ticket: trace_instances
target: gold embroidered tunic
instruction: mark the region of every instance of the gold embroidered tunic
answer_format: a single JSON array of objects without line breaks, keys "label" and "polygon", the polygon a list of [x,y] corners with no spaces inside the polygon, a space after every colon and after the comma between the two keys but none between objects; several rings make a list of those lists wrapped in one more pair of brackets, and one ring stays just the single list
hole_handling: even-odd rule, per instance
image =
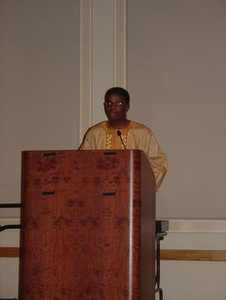
[{"label": "gold embroidered tunic", "polygon": [[[149,161],[155,176],[156,182],[156,190],[158,190],[167,171],[167,159],[165,154],[158,143],[152,131],[146,126],[142,124],[138,123],[134,121],[130,121],[129,125],[123,129],[118,129],[121,133],[121,137],[126,148],[127,149],[139,150],[143,150],[147,157]],[[106,120],[93,126],[89,128],[85,135],[82,143],[79,149],[82,150],[104,150],[119,149],[123,150],[124,147],[120,138],[117,134],[117,129],[110,129]]]}]

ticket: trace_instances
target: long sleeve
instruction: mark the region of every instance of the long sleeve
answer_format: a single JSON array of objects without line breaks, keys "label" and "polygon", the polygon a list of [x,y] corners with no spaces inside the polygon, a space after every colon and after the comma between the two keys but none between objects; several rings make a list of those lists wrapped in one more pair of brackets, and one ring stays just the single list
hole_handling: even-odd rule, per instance
[{"label": "long sleeve", "polygon": [[82,143],[79,148],[79,150],[92,150],[96,149],[94,147],[94,143],[92,141],[92,135],[90,135],[89,130],[85,135],[83,139]]},{"label": "long sleeve", "polygon": [[106,134],[103,128],[102,123],[99,123],[95,125],[91,127],[90,127],[84,136],[82,143],[79,148],[79,150],[98,150],[105,149],[105,138]]},{"label": "long sleeve", "polygon": [[143,150],[146,155],[147,159],[149,160],[150,164],[155,176],[156,182],[156,191],[158,190],[166,174],[168,167],[166,155],[158,143],[153,133],[149,128],[142,124],[136,123],[134,127],[131,130],[128,135],[128,149],[136,149]]},{"label": "long sleeve", "polygon": [[149,161],[155,176],[156,182],[156,191],[158,190],[166,174],[168,168],[168,164],[167,159],[165,154],[158,143],[153,133],[151,133],[149,138],[149,142],[147,145],[146,149],[144,150]]}]

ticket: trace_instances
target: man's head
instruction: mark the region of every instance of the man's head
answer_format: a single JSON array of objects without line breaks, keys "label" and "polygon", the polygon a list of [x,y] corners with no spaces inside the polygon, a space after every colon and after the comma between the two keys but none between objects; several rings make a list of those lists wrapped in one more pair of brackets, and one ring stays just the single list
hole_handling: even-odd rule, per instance
[{"label": "man's head", "polygon": [[127,119],[126,118],[127,111],[129,110],[130,106],[129,107],[130,100],[130,96],[128,92],[124,89],[120,87],[113,87],[108,90],[105,94],[105,103],[104,101],[105,112],[107,117],[110,122],[114,122],[116,125],[121,123],[125,123]]}]

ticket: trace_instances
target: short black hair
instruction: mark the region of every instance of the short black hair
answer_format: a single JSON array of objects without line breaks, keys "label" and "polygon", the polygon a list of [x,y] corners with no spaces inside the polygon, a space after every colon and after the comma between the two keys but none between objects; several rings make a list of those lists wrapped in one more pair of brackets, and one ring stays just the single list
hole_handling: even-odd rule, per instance
[{"label": "short black hair", "polygon": [[105,101],[106,101],[109,96],[114,94],[119,95],[121,95],[129,106],[130,102],[130,95],[128,91],[121,87],[113,87],[109,89],[106,92],[104,97]]}]

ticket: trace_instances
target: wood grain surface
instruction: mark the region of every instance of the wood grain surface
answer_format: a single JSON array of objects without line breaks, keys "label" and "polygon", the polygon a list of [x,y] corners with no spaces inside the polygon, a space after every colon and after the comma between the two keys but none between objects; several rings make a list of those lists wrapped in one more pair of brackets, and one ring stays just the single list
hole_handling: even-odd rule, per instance
[{"label": "wood grain surface", "polygon": [[226,250],[197,250],[175,249],[169,250],[164,249],[162,250],[161,251],[161,259],[164,260],[173,260],[178,261],[176,260],[193,261],[220,261],[225,262],[226,260]]},{"label": "wood grain surface", "polygon": [[4,258],[2,257],[8,258],[10,257],[15,258],[19,257],[20,252],[20,248],[16,247],[0,247],[0,257]]},{"label": "wood grain surface", "polygon": [[105,299],[110,300],[131,299],[154,299],[154,265],[155,211],[152,211],[154,198],[150,198],[150,192],[155,191],[150,183],[152,174],[145,157],[141,151],[128,151],[108,151],[31,151],[23,153],[23,185],[22,189],[23,199],[22,220],[20,272],[20,299],[24,300]]}]

